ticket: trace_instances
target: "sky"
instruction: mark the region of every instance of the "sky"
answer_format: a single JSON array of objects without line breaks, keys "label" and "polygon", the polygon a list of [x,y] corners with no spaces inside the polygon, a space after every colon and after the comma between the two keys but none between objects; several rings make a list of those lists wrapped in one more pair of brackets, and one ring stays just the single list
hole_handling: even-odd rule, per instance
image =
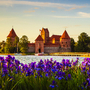
[{"label": "sky", "polygon": [[90,35],[90,0],[0,0],[0,43],[3,39],[5,42],[8,35],[12,28],[14,29],[18,37],[20,38],[24,35],[26,35],[31,43],[34,42],[37,37],[40,33],[40,29],[44,28],[48,28],[50,34],[48,35],[51,36],[54,34],[57,35],[62,35],[64,31],[65,30],[66,30],[71,38],[75,38],[74,39],[76,42],[78,40],[78,36],[83,32],[87,33],[89,37]]}]

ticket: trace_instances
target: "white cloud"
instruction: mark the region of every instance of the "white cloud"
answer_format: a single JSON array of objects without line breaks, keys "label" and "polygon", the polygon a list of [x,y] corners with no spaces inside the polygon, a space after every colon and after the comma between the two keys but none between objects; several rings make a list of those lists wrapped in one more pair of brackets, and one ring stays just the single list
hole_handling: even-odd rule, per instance
[{"label": "white cloud", "polygon": [[37,7],[33,8],[36,9],[40,9]]},{"label": "white cloud", "polygon": [[27,5],[36,6],[49,7],[55,7],[61,9],[63,9],[65,7],[74,8],[72,7],[82,8],[86,6],[84,5],[85,6],[81,6],[70,4],[57,3],[43,2],[38,2],[24,1],[17,1],[13,0],[15,1],[9,0],[5,1],[0,1],[0,5],[10,5],[11,6],[15,4]]},{"label": "white cloud", "polygon": [[79,18],[81,17],[71,16],[53,16],[51,17],[60,18]]},{"label": "white cloud", "polygon": [[27,14],[23,16],[29,17],[34,15]]},{"label": "white cloud", "polygon": [[77,16],[52,16],[50,17],[61,18],[90,18],[90,13],[80,12],[76,13],[79,15]]},{"label": "white cloud", "polygon": [[24,13],[28,13],[35,12],[35,10],[31,10],[27,11],[24,11]]},{"label": "white cloud", "polygon": [[56,11],[52,11],[50,12],[54,12]]},{"label": "white cloud", "polygon": [[78,12],[79,15],[84,18],[90,18],[90,13],[80,12]]},{"label": "white cloud", "polygon": [[78,27],[82,25],[80,25],[75,25],[75,27]]}]

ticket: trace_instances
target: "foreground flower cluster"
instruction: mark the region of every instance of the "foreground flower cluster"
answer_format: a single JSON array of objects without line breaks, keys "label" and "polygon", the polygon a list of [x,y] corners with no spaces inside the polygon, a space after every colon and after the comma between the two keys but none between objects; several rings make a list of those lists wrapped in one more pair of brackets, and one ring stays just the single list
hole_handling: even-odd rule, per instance
[{"label": "foreground flower cluster", "polygon": [[31,63],[27,65],[27,64],[20,63],[20,61],[16,60],[15,57],[8,55],[6,58],[2,57],[0,57],[0,88],[3,90],[50,90],[54,89],[55,90],[90,90],[90,58],[86,58],[81,64],[82,65],[78,66],[79,57],[74,63],[73,59],[71,62],[67,59],[68,60],[63,59],[61,63],[53,60],[52,57],[49,61],[49,59],[42,61],[44,60],[40,60],[37,64],[36,62],[31,62]]}]

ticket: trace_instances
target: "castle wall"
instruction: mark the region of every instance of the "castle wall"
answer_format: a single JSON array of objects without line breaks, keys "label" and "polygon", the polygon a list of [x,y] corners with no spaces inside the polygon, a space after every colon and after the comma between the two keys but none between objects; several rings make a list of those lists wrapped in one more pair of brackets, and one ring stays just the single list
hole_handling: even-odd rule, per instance
[{"label": "castle wall", "polygon": [[28,46],[28,52],[33,53],[35,53],[35,44],[33,43],[29,43]]},{"label": "castle wall", "polygon": [[71,48],[61,48],[60,47],[59,52],[71,52]]},{"label": "castle wall", "polygon": [[44,53],[48,53],[59,52],[59,47],[44,47]]},{"label": "castle wall", "polygon": [[35,47],[29,47],[28,50],[28,52],[33,53],[35,53]]}]

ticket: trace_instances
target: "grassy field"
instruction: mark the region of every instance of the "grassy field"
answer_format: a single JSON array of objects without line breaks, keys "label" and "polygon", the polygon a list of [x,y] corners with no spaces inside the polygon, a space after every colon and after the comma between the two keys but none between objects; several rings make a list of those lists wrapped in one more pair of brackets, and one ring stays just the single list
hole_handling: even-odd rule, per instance
[{"label": "grassy field", "polygon": [[[47,55],[56,56],[75,56],[86,57],[90,57],[90,53],[86,52],[55,52],[57,53],[52,53],[46,54],[45,52],[44,56],[49,56]],[[15,53],[0,53],[0,55],[15,55]],[[19,53],[22,55],[35,55],[35,53]]]},{"label": "grassy field", "polygon": [[77,56],[86,57],[90,57],[90,53],[86,52],[58,52],[56,53],[50,53],[50,55],[61,56]]}]

